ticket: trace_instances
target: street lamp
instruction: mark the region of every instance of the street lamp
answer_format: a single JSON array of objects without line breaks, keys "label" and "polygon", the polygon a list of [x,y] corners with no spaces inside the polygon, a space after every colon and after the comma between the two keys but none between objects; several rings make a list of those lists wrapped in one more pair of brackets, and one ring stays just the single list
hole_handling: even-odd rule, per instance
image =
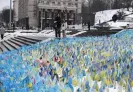
[{"label": "street lamp", "polygon": [[10,0],[10,30],[11,28],[11,24],[12,12],[11,7],[12,9],[12,0]]}]

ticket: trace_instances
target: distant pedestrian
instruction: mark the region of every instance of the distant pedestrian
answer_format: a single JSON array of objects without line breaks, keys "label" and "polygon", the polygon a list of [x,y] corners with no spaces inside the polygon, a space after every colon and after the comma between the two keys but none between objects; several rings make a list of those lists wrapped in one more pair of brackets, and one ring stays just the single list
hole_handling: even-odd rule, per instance
[{"label": "distant pedestrian", "polygon": [[61,18],[59,14],[58,14],[55,19],[54,23],[55,35],[58,39],[59,38],[61,37]]},{"label": "distant pedestrian", "polygon": [[118,19],[118,15],[116,14],[115,13],[112,17],[112,21],[116,22]]},{"label": "distant pedestrian", "polygon": [[99,19],[99,24],[101,24],[101,21]]},{"label": "distant pedestrian", "polygon": [[1,39],[5,38],[4,37],[5,29],[3,25],[0,27],[0,29]]},{"label": "distant pedestrian", "polygon": [[15,29],[15,23],[13,23],[13,33]]},{"label": "distant pedestrian", "polygon": [[63,36],[64,37],[66,37],[66,31],[68,26],[66,21],[64,20],[63,19],[63,23],[61,28]]},{"label": "distant pedestrian", "polygon": [[88,21],[88,29],[90,32],[90,21]]},{"label": "distant pedestrian", "polygon": [[127,24],[126,29],[129,29],[129,24]]}]

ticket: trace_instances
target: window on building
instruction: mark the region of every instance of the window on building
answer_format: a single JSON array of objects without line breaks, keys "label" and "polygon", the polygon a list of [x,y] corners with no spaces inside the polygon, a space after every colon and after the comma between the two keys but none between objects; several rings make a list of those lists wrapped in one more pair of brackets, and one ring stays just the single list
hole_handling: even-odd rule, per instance
[{"label": "window on building", "polygon": [[43,0],[40,2],[44,4],[44,1]]},{"label": "window on building", "polygon": [[78,5],[76,2],[75,4],[76,8]]},{"label": "window on building", "polygon": [[72,20],[74,17],[74,13],[72,13],[71,16]]},{"label": "window on building", "polygon": [[72,2],[72,0],[67,0],[70,2]]},{"label": "window on building", "polygon": [[71,3],[68,3],[68,6],[71,6]]},{"label": "window on building", "polygon": [[38,3],[36,2],[38,1],[34,0],[34,4]]},{"label": "window on building", "polygon": [[60,1],[59,3],[58,1],[58,5],[61,5]]},{"label": "window on building", "polygon": [[33,15],[35,18],[37,15],[37,13],[36,8],[38,7],[34,6],[33,9],[34,14]]},{"label": "window on building", "polygon": [[45,3],[49,5],[51,3],[48,1]]},{"label": "window on building", "polygon": [[66,5],[66,2],[63,2],[64,5]]},{"label": "window on building", "polygon": [[47,12],[48,16],[48,18],[52,18],[52,12],[48,11],[50,12]]},{"label": "window on building", "polygon": [[42,17],[45,17],[45,12],[42,12]]},{"label": "window on building", "polygon": [[65,14],[65,19],[67,19],[67,14]]},{"label": "window on building", "polygon": [[45,9],[42,9],[42,17],[45,17]]},{"label": "window on building", "polygon": [[41,10],[44,12],[45,12],[45,9]]},{"label": "window on building", "polygon": [[53,0],[52,4],[54,5],[55,3]]}]

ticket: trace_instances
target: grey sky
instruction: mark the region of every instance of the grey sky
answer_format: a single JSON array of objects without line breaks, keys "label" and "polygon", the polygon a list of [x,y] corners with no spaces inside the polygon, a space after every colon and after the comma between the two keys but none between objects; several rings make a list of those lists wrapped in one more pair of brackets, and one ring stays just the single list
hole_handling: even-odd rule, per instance
[{"label": "grey sky", "polygon": [[[8,7],[11,5],[10,4],[10,0],[0,0],[0,11],[5,7],[9,6]],[[12,3],[13,3],[13,2],[12,1]]]}]

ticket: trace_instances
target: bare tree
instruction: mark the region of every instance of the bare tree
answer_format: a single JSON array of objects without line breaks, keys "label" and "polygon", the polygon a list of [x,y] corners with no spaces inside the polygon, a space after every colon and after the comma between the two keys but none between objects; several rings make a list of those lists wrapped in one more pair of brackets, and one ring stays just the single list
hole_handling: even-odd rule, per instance
[{"label": "bare tree", "polygon": [[125,3],[125,6],[129,12],[129,9],[132,5],[133,0],[126,0],[122,1]]},{"label": "bare tree", "polygon": [[[6,9],[6,8],[2,10],[2,18],[5,23],[8,24],[10,19],[9,18],[10,13],[9,15],[10,12],[10,9]],[[12,19],[13,19],[13,9],[12,11]],[[12,21],[13,21],[13,20],[12,20]]]},{"label": "bare tree", "polygon": [[102,0],[107,6],[108,9],[112,9],[112,8],[114,1],[115,0]]},{"label": "bare tree", "polygon": [[127,8],[128,11],[131,6],[132,8],[133,3],[133,0],[114,0],[112,8],[114,9]]}]

